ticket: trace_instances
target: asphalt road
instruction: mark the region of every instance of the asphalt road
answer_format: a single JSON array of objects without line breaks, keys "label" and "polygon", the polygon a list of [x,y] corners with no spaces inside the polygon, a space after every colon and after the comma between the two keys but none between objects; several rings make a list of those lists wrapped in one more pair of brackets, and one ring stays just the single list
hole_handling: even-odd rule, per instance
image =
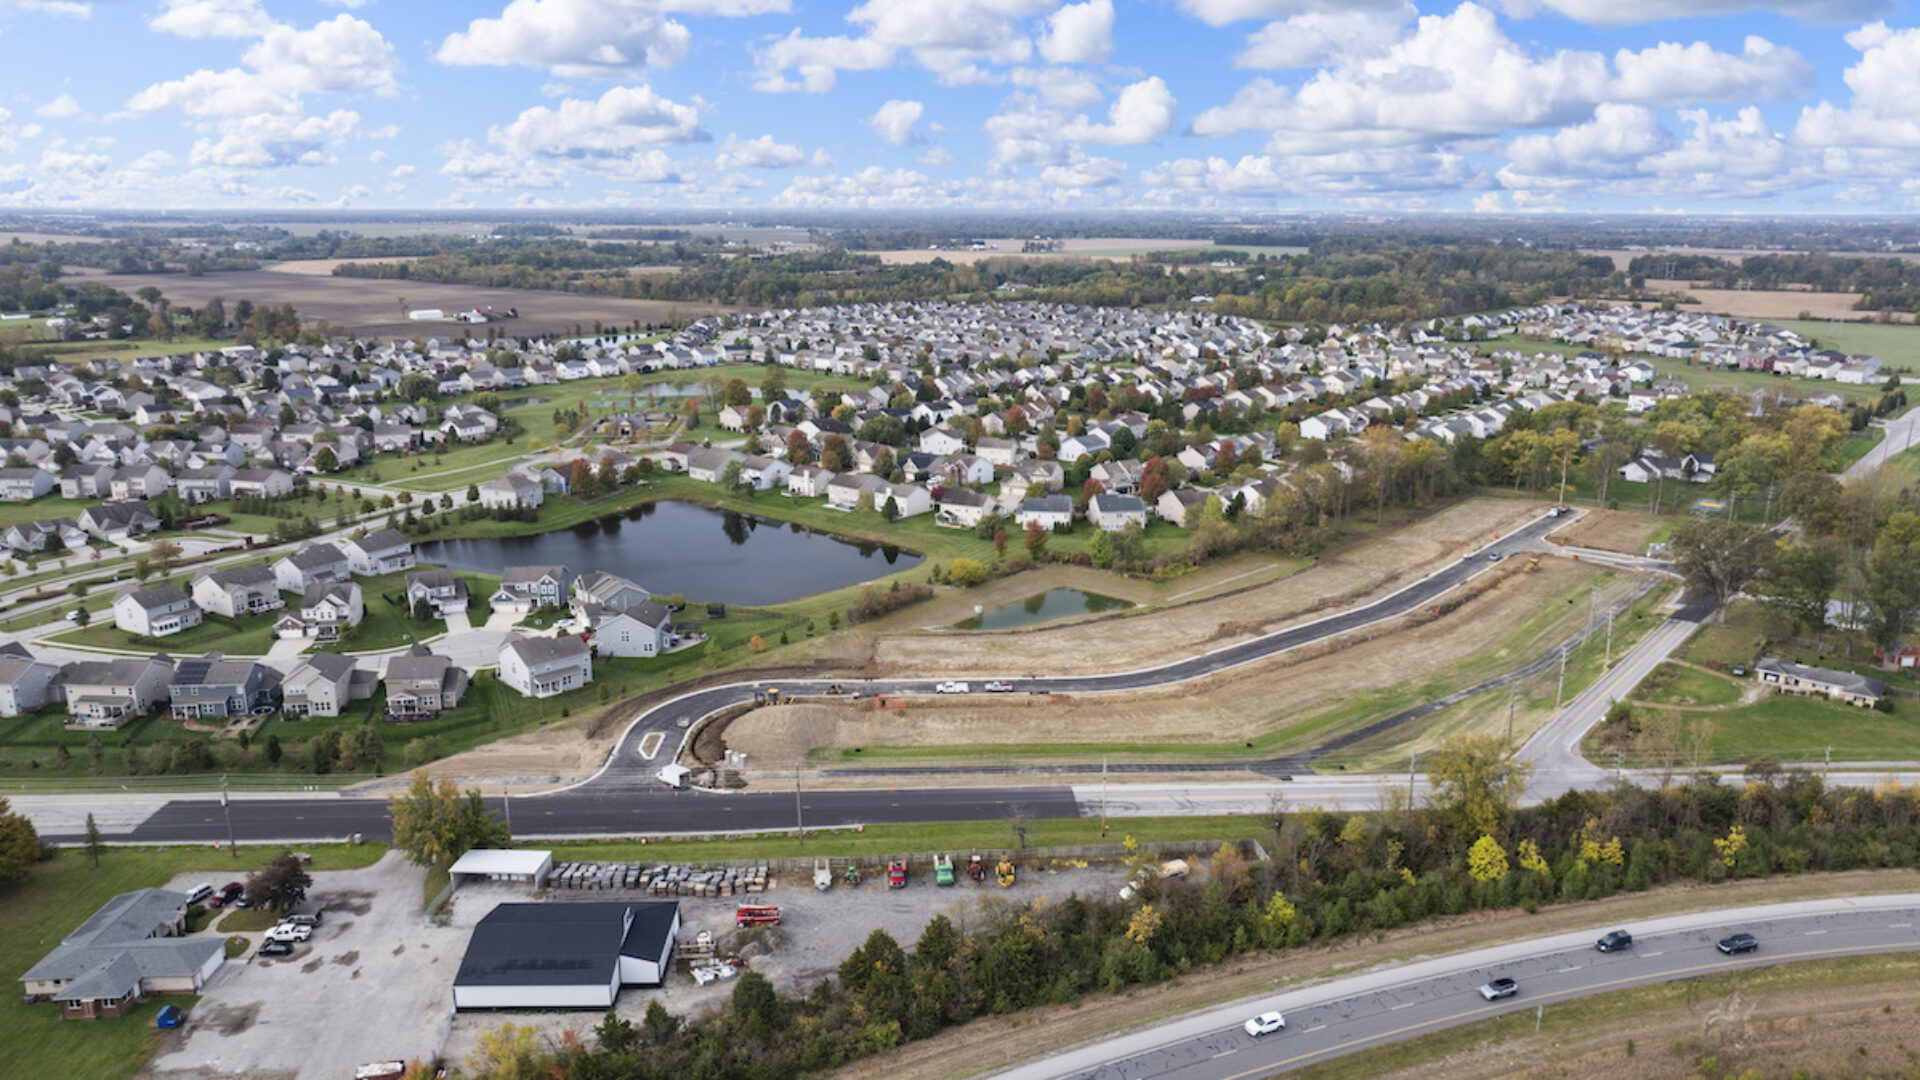
[{"label": "asphalt road", "polygon": [[[1388,968],[1195,1015],[1007,1071],[1002,1080],[1070,1077],[1079,1080],[1243,1080],[1268,1076],[1450,1027],[1620,989],[1689,978],[1752,966],[1868,953],[1920,950],[1920,896],[1811,902],[1669,918],[1635,929],[1632,949],[1602,955],[1591,944],[1607,927]],[[1248,1017],[1270,1010],[1284,1011],[1285,1030],[1254,1039],[1241,1026]],[[1726,956],[1715,949],[1715,941],[1740,930],[1754,934],[1761,942],[1757,953]],[[1476,988],[1502,975],[1519,982],[1517,997],[1486,1002]]]}]

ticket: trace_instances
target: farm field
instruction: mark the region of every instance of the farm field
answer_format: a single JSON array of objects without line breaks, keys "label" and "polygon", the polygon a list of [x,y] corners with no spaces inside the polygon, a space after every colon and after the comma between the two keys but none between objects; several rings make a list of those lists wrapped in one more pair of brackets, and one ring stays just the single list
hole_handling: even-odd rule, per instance
[{"label": "farm field", "polygon": [[1817,342],[1820,347],[1851,354],[1859,353],[1879,356],[1888,368],[1907,368],[1920,374],[1920,326],[1838,321],[1784,319],[1772,320],[1773,324]]},{"label": "farm field", "polygon": [[[256,271],[210,273],[198,278],[177,274],[141,275],[106,275],[96,271],[72,272],[68,278],[98,278],[127,293],[153,284],[178,306],[198,308],[217,296],[230,305],[243,298],[259,303],[292,303],[304,320],[329,320],[363,336],[412,337],[484,335],[487,328],[448,321],[411,321],[404,312],[435,307],[450,312],[481,306],[519,310],[519,319],[497,325],[513,334],[570,333],[575,326],[590,328],[596,321],[618,325],[679,321],[724,310],[716,305],[675,304],[544,291],[327,276],[265,269]],[[140,347],[151,352],[154,343],[142,342]]]},{"label": "farm field", "polygon": [[[1691,287],[1687,281],[1648,279],[1645,288],[1652,294],[1674,293],[1690,297],[1691,301],[1677,304],[1679,310],[1705,312],[1749,319],[1772,321],[1794,319],[1805,313],[1816,319],[1853,319],[1873,315],[1853,307],[1863,294],[1851,292],[1818,292],[1791,290],[1746,290]],[[1893,316],[1899,321],[1910,322],[1913,316],[1897,313]]]},{"label": "farm field", "polygon": [[996,248],[985,251],[905,249],[871,252],[890,264],[924,263],[940,259],[955,263],[983,261],[987,259],[1009,257],[1018,259],[1107,258],[1124,259],[1157,251],[1219,250],[1247,255],[1263,253],[1274,256],[1305,253],[1306,249],[1286,246],[1219,244],[1203,239],[1122,237],[1065,238],[1061,250],[1041,253],[1022,253],[1023,238],[988,239]]}]

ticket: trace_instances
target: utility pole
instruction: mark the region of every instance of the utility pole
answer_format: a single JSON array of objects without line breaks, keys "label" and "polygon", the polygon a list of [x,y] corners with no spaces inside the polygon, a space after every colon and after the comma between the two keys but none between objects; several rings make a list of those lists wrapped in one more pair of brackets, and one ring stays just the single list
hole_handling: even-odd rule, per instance
[{"label": "utility pole", "polygon": [[1107,755],[1103,754],[1102,765],[1100,806],[1101,804],[1101,835],[1104,839],[1108,832],[1107,803]]},{"label": "utility pole", "polygon": [[1822,778],[1824,784],[1830,771],[1831,761],[1832,746],[1828,745],[1825,750],[1825,758],[1823,768]]},{"label": "utility pole", "polygon": [[799,762],[797,760],[794,772],[794,786],[796,813],[796,828],[799,847],[804,847],[804,824]]},{"label": "utility pole", "polygon": [[1505,740],[1510,747],[1512,743],[1513,729],[1513,720],[1517,691],[1510,690],[1507,701],[1506,720],[1506,735]]},{"label": "utility pole", "polygon": [[1608,616],[1606,630],[1605,659],[1602,672],[1611,670],[1611,640],[1614,622],[1618,611],[1610,610]]},{"label": "utility pole", "polygon": [[1556,697],[1556,710],[1560,709],[1562,705],[1564,692],[1564,683],[1568,652],[1567,647],[1563,645],[1560,654],[1559,676]]},{"label": "utility pole", "polygon": [[511,794],[510,783],[503,783],[503,807],[506,825],[510,837],[512,832],[511,811]]},{"label": "utility pole", "polygon": [[223,773],[220,802],[226,825],[228,837],[228,844],[231,857],[237,860],[237,851],[231,817],[228,777]]},{"label": "utility pole", "polygon": [[1415,799],[1416,774],[1418,753],[1416,749],[1410,754],[1409,777],[1409,809],[1412,809]]}]

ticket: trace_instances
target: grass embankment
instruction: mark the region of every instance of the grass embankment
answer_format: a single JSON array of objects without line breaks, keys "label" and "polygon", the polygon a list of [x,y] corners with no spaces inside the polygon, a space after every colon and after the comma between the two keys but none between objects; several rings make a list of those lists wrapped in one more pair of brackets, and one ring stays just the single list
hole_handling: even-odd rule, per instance
[{"label": "grass embankment", "polygon": [[[242,847],[236,860],[227,852],[182,848],[109,848],[96,870],[82,852],[67,850],[32,868],[25,882],[0,887],[0,964],[13,976],[28,970],[100,905],[118,893],[163,885],[176,874],[202,870],[226,880],[260,867],[277,849]],[[136,1074],[166,1035],[154,1027],[154,1016],[165,1003],[191,1009],[194,997],[164,995],[136,1008],[126,1017],[89,1023],[62,1020],[58,1004],[25,1004],[17,992],[0,1001],[0,1072],[19,1077],[85,1077],[89,1080],[114,1080]],[[314,857],[313,869],[349,869],[370,866],[386,849],[378,844],[357,847],[322,845],[304,848]]]},{"label": "grass embankment", "polygon": [[[1013,819],[1004,820],[922,824],[883,824],[866,826],[860,831],[844,828],[808,832],[804,841],[790,833],[692,838],[672,838],[567,844],[554,847],[556,860],[702,863],[715,861],[821,857],[874,857],[1013,848],[1018,844]],[[1271,821],[1252,816],[1220,815],[1184,817],[1111,818],[1106,836],[1102,838],[1098,818],[1023,820],[1027,848],[1038,848],[1122,843],[1129,836],[1139,843],[1217,843],[1270,837]]]},{"label": "grass embankment", "polygon": [[[1385,1047],[1364,1051],[1293,1073],[1304,1080],[1358,1080],[1389,1075],[1483,1075],[1492,1061],[1557,1061],[1568,1076],[1606,1068],[1626,1077],[1719,1076],[1905,1075],[1913,1066],[1905,1041],[1914,1030],[1913,984],[1920,976],[1920,954],[1893,954],[1806,961],[1722,973],[1545,1004],[1539,1018],[1530,1010],[1411,1037]],[[1830,1004],[1823,999],[1835,990],[1847,1001]],[[1848,1064],[1836,1074],[1826,1072],[1844,1059]],[[1747,1066],[1764,1066],[1766,1072],[1743,1072]]]}]

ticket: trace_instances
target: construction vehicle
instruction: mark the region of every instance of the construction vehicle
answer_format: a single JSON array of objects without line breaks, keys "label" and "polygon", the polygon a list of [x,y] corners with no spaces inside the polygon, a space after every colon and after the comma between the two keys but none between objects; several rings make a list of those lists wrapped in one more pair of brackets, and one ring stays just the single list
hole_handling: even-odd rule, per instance
[{"label": "construction vehicle", "polygon": [[824,892],[830,890],[834,881],[829,859],[821,858],[816,861],[813,877],[813,883],[817,890]]},{"label": "construction vehicle", "polygon": [[981,856],[976,852],[971,855],[968,867],[968,876],[976,883],[984,882],[985,876],[985,866]]},{"label": "construction vehicle", "polygon": [[1003,888],[1011,887],[1016,881],[1016,868],[1009,858],[1003,857],[996,866],[995,874],[998,884]]},{"label": "construction vehicle", "polygon": [[858,886],[861,882],[861,874],[856,863],[851,860],[849,860],[843,879],[845,884],[852,886]]},{"label": "construction vehicle", "polygon": [[955,882],[955,876],[952,858],[947,855],[936,855],[934,863],[937,886],[953,886]]},{"label": "construction vehicle", "polygon": [[1529,558],[1525,566],[1526,573],[1538,573],[1540,565],[1540,557],[1536,555]]},{"label": "construction vehicle", "polygon": [[782,692],[776,688],[768,688],[762,695],[765,704],[770,705],[779,705],[783,702]]},{"label": "construction vehicle", "polygon": [[742,905],[736,908],[735,918],[737,927],[768,925],[779,925],[781,918],[780,908],[776,905]]},{"label": "construction vehicle", "polygon": [[894,858],[889,861],[888,872],[888,887],[897,889],[906,887],[908,883],[907,861],[903,858]]}]

